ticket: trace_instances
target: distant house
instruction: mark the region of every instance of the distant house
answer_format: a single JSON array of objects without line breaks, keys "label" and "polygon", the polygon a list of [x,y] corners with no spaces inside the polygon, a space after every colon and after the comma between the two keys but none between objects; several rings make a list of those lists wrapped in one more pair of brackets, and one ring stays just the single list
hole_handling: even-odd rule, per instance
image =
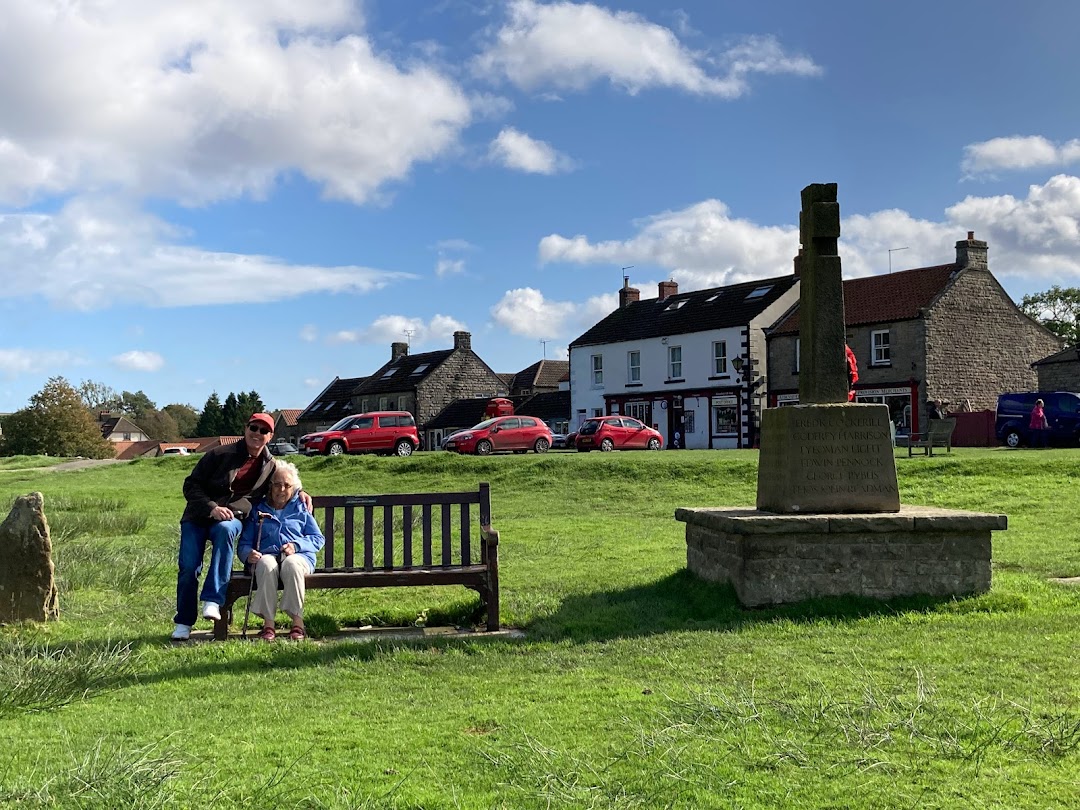
[{"label": "distant house", "polygon": [[660,281],[657,299],[640,300],[640,291],[625,282],[619,294],[619,308],[570,343],[569,363],[572,413],[571,428],[576,430],[588,416],[616,414],[633,417],[660,430],[668,447],[707,448],[732,448],[753,446],[760,414],[762,380],[768,372],[764,332],[799,299],[799,277],[791,275],[680,294],[675,281]]},{"label": "distant house", "polygon": [[327,429],[343,417],[356,413],[351,400],[352,393],[367,377],[344,378],[336,377],[296,418],[295,429],[297,440],[302,435]]},{"label": "distant house", "polygon": [[1080,392],[1080,345],[1074,345],[1036,361],[1033,366],[1037,376],[1036,389],[1042,391],[1061,391]]},{"label": "distant house", "polygon": [[[857,401],[886,403],[899,431],[919,431],[926,422],[926,400],[944,400],[952,411],[994,409],[999,392],[1033,390],[1038,381],[1032,363],[1062,348],[1062,340],[1020,311],[988,269],[988,243],[969,237],[956,243],[955,263],[843,281],[847,341],[858,359]],[[768,394],[770,406],[798,403],[799,312],[797,304],[768,334]]]},{"label": "distant house", "polygon": [[525,396],[541,392],[559,391],[559,381],[569,373],[569,360],[553,360],[543,359],[512,376],[509,386],[511,396]]},{"label": "distant house", "polygon": [[298,427],[298,419],[305,409],[282,409],[274,412],[275,426],[274,434],[275,438],[291,442],[297,444],[301,434]]},{"label": "distant house", "polygon": [[151,439],[147,434],[126,416],[106,416],[100,423],[102,437],[111,442],[139,442]]},{"label": "distant house", "polygon": [[[425,447],[436,449],[444,437],[456,431],[472,427],[485,419],[485,410],[491,398],[486,397],[464,398],[450,403],[423,427],[426,436]],[[533,416],[543,420],[556,433],[566,433],[569,424],[570,404],[570,390],[558,391],[543,391],[534,394],[509,397],[514,406],[515,414]]]}]

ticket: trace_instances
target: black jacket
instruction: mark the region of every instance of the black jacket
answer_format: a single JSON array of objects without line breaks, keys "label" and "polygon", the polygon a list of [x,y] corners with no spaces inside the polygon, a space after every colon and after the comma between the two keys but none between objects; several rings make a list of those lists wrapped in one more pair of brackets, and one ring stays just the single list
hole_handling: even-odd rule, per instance
[{"label": "black jacket", "polygon": [[217,506],[226,506],[234,512],[237,518],[243,519],[249,514],[254,504],[266,494],[275,465],[273,457],[265,447],[261,454],[261,469],[255,485],[250,493],[234,496],[230,487],[237,472],[249,458],[245,442],[241,440],[233,444],[216,447],[205,453],[184,482],[183,492],[187,502],[181,521],[191,521],[205,525],[214,522],[209,513]]}]

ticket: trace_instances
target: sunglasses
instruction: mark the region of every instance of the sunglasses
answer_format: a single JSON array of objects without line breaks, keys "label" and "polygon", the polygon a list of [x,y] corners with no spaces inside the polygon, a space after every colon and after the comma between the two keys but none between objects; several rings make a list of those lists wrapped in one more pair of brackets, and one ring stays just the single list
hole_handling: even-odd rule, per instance
[{"label": "sunglasses", "polygon": [[255,424],[250,424],[246,426],[248,430],[254,433],[258,433],[264,435],[272,434],[272,430]]}]

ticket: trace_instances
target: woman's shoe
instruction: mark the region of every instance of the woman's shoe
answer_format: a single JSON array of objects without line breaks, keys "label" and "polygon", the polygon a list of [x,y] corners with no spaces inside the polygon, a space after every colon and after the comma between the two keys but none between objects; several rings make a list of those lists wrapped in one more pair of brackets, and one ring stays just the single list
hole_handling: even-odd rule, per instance
[{"label": "woman's shoe", "polygon": [[269,642],[273,642],[276,638],[276,631],[273,626],[265,625],[256,638]]},{"label": "woman's shoe", "polygon": [[298,625],[294,625],[291,629],[289,635],[289,639],[293,641],[298,641],[306,639],[305,627]]}]

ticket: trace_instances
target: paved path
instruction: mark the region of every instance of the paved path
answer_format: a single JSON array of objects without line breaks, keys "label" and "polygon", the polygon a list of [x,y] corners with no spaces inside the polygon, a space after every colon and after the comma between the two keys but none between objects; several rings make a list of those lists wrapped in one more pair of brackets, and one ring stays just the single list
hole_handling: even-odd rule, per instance
[{"label": "paved path", "polygon": [[5,472],[42,472],[65,471],[85,469],[98,466],[119,463],[126,463],[127,460],[113,459],[77,459],[46,467],[17,468],[0,470],[0,473]]}]

